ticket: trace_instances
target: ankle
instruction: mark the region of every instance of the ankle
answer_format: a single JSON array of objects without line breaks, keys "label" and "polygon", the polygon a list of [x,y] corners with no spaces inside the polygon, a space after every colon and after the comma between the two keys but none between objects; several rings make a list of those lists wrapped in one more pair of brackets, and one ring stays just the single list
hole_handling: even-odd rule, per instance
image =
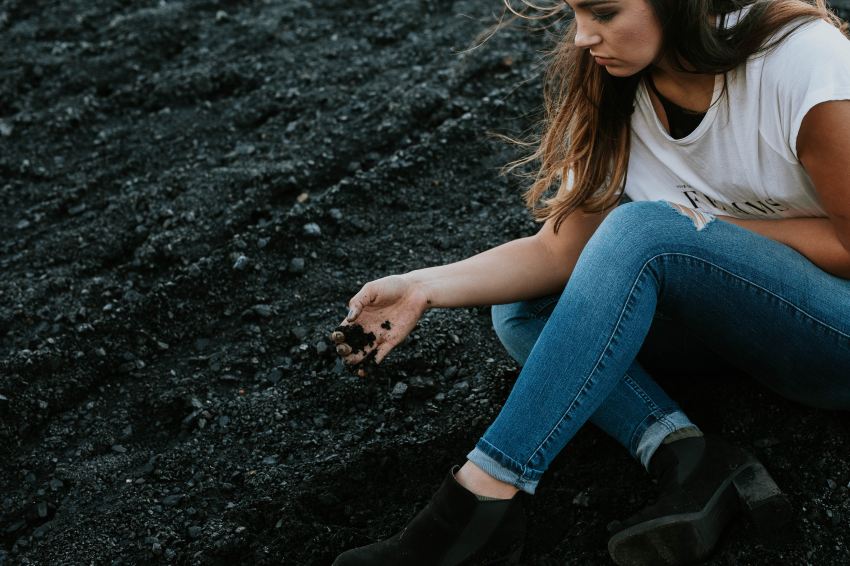
[{"label": "ankle", "polygon": [[456,481],[463,487],[474,494],[480,499],[497,499],[501,500],[513,498],[519,490],[512,485],[501,481],[494,478],[468,460],[454,475]]},{"label": "ankle", "polygon": [[677,430],[664,437],[663,444],[669,444],[673,442],[687,438],[692,438],[703,437],[702,431],[694,425],[692,425]]}]

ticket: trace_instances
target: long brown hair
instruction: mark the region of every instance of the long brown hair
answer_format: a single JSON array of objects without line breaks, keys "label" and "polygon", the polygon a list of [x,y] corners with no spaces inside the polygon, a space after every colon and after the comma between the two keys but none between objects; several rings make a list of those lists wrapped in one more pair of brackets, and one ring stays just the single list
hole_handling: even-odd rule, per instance
[{"label": "long brown hair", "polygon": [[[625,184],[630,150],[630,122],[637,88],[642,76],[615,77],[593,62],[588,49],[575,47],[576,24],[574,20],[553,51],[544,79],[544,115],[541,137],[530,144],[536,147],[532,154],[506,165],[507,172],[528,164],[539,164],[524,199],[538,221],[554,218],[556,233],[565,218],[580,206],[585,212],[599,212],[616,206]],[[752,55],[765,53],[801,25],[816,19],[824,19],[847,33],[845,24],[829,11],[823,0],[647,0],[662,24],[663,50],[673,64],[681,71],[708,74],[726,73],[744,62]],[[737,25],[727,28],[711,26],[709,16],[713,14],[720,16],[752,4],[748,13]],[[519,12],[504,0],[506,8],[518,17],[528,17],[528,11]],[[766,42],[771,35],[795,20],[799,23]],[[528,7],[541,11],[540,3],[521,0]],[[545,16],[561,11],[561,7],[549,6]],[[547,196],[555,186],[554,196]]]}]

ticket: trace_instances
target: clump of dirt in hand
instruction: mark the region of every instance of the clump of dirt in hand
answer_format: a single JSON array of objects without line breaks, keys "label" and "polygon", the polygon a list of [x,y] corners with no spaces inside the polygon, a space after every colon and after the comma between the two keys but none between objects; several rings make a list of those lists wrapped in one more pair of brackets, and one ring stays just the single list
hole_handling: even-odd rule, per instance
[{"label": "clump of dirt in hand", "polygon": [[352,353],[364,352],[366,348],[374,345],[375,339],[375,334],[371,332],[367,333],[361,325],[357,324],[351,325],[344,325],[336,327],[335,330],[343,333],[345,337],[345,343],[352,348]]},{"label": "clump of dirt in hand", "polygon": [[355,372],[357,376],[363,378],[372,373],[377,366],[377,364],[374,360],[378,351],[376,349],[371,351],[358,363],[353,365],[351,369]]},{"label": "clump of dirt in hand", "polygon": [[[376,338],[375,334],[371,332],[367,333],[361,325],[357,324],[336,327],[335,330],[343,333],[345,337],[345,343],[351,347],[352,353],[365,352],[367,347],[373,346]],[[361,361],[350,366],[349,369],[360,377],[366,377],[374,368],[377,364],[374,361],[377,353],[377,349],[371,349]],[[389,325],[389,320],[381,325]]]},{"label": "clump of dirt in hand", "polygon": [[387,320],[382,323],[380,327],[386,330],[391,330],[392,326],[390,321],[388,320]]}]

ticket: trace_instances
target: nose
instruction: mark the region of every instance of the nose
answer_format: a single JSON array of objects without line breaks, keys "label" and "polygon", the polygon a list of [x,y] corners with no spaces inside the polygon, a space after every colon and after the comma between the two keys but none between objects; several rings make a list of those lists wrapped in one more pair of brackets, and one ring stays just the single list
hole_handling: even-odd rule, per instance
[{"label": "nose", "polygon": [[601,37],[591,25],[579,23],[578,18],[576,21],[576,33],[574,41],[575,46],[581,48],[588,48],[597,44],[601,41]]}]

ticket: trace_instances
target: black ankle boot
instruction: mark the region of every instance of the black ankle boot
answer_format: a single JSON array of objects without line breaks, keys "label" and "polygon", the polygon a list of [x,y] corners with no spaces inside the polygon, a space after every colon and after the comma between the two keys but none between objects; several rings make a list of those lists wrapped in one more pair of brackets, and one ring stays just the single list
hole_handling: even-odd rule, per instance
[{"label": "black ankle boot", "polygon": [[458,483],[454,477],[455,468],[449,474],[428,505],[403,529],[389,539],[344,552],[334,561],[333,566],[413,566],[500,565],[517,564],[522,551],[525,532],[525,519],[520,492],[509,500],[479,501],[476,496]]},{"label": "black ankle boot", "polygon": [[723,530],[741,509],[748,513],[760,532],[766,532],[781,527],[790,520],[791,506],[762,465],[748,452],[730,445],[718,437],[689,437],[660,446],[651,459],[649,471],[659,482],[660,498],[618,526],[620,530],[610,540],[608,546],[612,559],[620,566],[679,565],[701,560],[710,554]]}]

